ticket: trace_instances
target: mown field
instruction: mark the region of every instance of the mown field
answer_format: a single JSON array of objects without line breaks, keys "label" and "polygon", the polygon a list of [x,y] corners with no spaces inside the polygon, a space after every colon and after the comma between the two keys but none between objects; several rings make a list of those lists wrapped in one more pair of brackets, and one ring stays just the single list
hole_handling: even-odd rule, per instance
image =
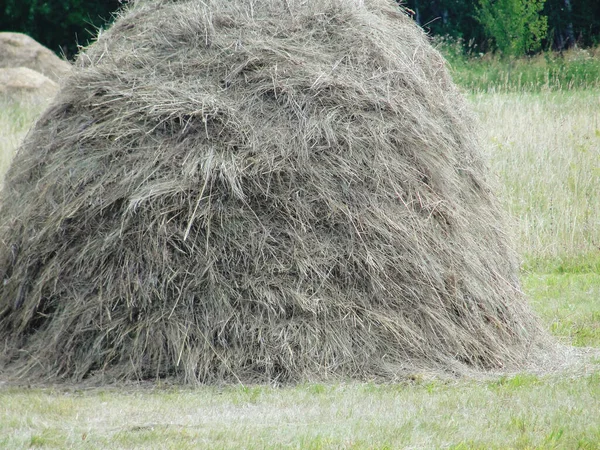
[{"label": "mown field", "polygon": [[[0,448],[391,448],[505,448],[600,449],[600,359],[591,349],[584,364],[566,365],[563,371],[475,376],[469,379],[441,379],[417,372],[412,379],[396,384],[352,383],[310,384],[289,387],[243,386],[183,388],[169,385],[117,386],[90,389],[82,386],[34,387],[0,386]],[[567,60],[544,59],[504,63],[492,59],[473,61],[454,59],[456,79],[466,88],[481,125],[482,141],[501,199],[511,218],[510,228],[522,258],[522,286],[547,327],[562,343],[580,348],[600,348],[600,88],[597,84],[600,64],[581,55],[567,56]],[[0,174],[5,169],[14,150],[38,112],[35,108],[4,104],[0,108]]]}]

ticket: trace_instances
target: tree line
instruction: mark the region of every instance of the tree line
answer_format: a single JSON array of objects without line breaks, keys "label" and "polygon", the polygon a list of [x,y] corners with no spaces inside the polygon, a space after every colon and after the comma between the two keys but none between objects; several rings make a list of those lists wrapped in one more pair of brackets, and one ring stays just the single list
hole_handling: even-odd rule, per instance
[{"label": "tree line", "polygon": [[42,44],[59,54],[71,58],[77,53],[79,45],[86,45],[96,36],[98,28],[106,26],[112,21],[114,12],[122,6],[123,0],[0,0],[0,31],[12,31],[26,33]]},{"label": "tree line", "polygon": [[468,49],[478,48],[483,52],[492,50],[507,54],[520,55],[551,49],[561,51],[574,46],[588,47],[600,44],[600,0],[406,0],[406,6],[411,9],[416,21],[431,34],[449,36],[461,40]]},{"label": "tree line", "polygon": [[[586,47],[600,44],[600,0],[398,0],[420,26],[432,35],[451,37],[462,42],[466,50],[480,52],[496,51],[504,55],[517,56],[550,49],[561,51],[576,45]],[[100,2],[93,0],[0,0],[0,31],[17,31],[26,33],[58,53],[71,57],[76,53],[79,45],[87,45],[100,27],[108,26],[115,13],[127,0],[104,0]]]}]

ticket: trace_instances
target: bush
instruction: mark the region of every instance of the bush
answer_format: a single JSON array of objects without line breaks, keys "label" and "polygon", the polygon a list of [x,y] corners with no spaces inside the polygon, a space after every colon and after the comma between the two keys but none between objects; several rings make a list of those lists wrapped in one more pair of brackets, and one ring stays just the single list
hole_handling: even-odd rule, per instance
[{"label": "bush", "polygon": [[541,48],[541,42],[546,37],[548,29],[547,17],[540,14],[544,6],[545,0],[479,0],[480,8],[477,9],[477,18],[484,28],[485,32],[502,54],[508,56],[518,56],[537,51]]}]

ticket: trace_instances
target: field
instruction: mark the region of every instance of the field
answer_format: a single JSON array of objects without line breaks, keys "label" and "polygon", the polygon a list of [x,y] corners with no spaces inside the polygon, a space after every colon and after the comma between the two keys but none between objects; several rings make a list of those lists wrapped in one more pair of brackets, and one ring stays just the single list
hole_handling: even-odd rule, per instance
[{"label": "field", "polygon": [[[575,346],[588,356],[584,363],[566,364],[562,372],[476,375],[468,379],[441,379],[421,372],[398,384],[349,383],[309,384],[291,387],[243,386],[184,388],[169,385],[93,387],[30,387],[0,386],[0,448],[414,448],[571,448],[600,449],[600,358],[592,348],[600,347],[600,160],[600,92],[589,74],[595,68],[583,68],[587,75],[568,79],[571,69],[564,69],[564,74],[547,71],[542,80],[512,84],[507,77],[493,75],[496,66],[479,63],[471,71],[497,84],[473,85],[476,78],[461,68],[462,84],[471,89],[469,97],[481,124],[482,142],[504,206],[509,212],[516,246],[523,257],[522,286],[549,330],[564,344]],[[38,110],[34,107],[0,104],[0,177]]]}]

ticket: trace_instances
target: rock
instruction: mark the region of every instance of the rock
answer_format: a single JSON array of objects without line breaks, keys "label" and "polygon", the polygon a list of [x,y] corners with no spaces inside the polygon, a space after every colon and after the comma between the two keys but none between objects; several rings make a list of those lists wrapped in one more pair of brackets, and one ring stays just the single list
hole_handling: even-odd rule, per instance
[{"label": "rock", "polygon": [[50,50],[25,34],[10,32],[0,32],[0,68],[6,68],[25,67],[33,70],[57,82],[71,70],[71,64],[61,59]]}]

